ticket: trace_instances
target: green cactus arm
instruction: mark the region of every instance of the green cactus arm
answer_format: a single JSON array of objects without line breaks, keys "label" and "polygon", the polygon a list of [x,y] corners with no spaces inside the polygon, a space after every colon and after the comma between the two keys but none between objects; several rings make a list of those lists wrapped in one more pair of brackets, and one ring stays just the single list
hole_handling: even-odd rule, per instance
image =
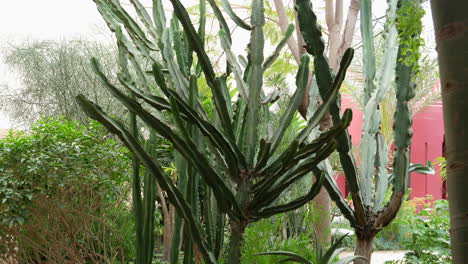
[{"label": "green cactus arm", "polygon": [[227,37],[225,32],[221,29],[219,33],[221,45],[225,53],[226,53],[227,59],[232,66],[235,80],[236,80],[237,87],[242,98],[247,101],[248,99],[248,92],[247,85],[243,79],[242,74],[242,70],[234,53],[232,52],[231,47],[231,43]]},{"label": "green cactus arm", "polygon": [[[135,254],[136,260],[141,261],[142,258],[144,258],[144,250],[142,246],[144,242],[143,233],[143,225],[144,217],[141,190],[140,163],[137,155],[133,154],[132,157],[132,201],[133,209],[135,220],[135,233],[136,237],[135,242],[137,248]],[[121,74],[130,75],[128,68],[128,59],[122,46],[118,44],[118,62],[120,69]],[[138,138],[138,127],[136,115],[133,113],[128,113],[129,121],[129,128],[130,132],[133,137]]]},{"label": "green cactus arm", "polygon": [[166,27],[166,16],[164,10],[163,5],[161,0],[152,0],[153,4],[152,13],[154,23],[156,30],[158,36],[162,36],[163,31]]},{"label": "green cactus arm", "polygon": [[255,171],[258,171],[266,165],[270,157],[271,151],[271,142],[264,139],[261,139],[260,141],[259,152],[257,156],[257,160],[255,168]]},{"label": "green cactus arm", "polygon": [[285,204],[281,205],[267,207],[263,208],[254,215],[254,221],[258,219],[265,218],[278,214],[288,212],[296,209],[302,206],[312,200],[319,193],[322,186],[323,180],[323,176],[319,175],[316,182],[312,186],[308,193],[289,202]]},{"label": "green cactus arm", "polygon": [[228,0],[221,0],[221,4],[224,10],[235,23],[240,27],[247,30],[251,30],[254,28],[250,25],[249,25],[235,13],[230,4]]},{"label": "green cactus arm", "polygon": [[150,16],[146,9],[141,3],[139,0],[130,0],[130,2],[133,6],[138,16],[143,23],[146,28],[151,36],[156,40],[158,40],[158,34],[151,17]]},{"label": "green cactus arm", "polygon": [[[342,121],[327,131],[321,134],[318,138],[314,139],[311,143],[305,144],[300,143],[296,140],[282,153],[278,157],[268,164],[268,166],[259,170],[257,174],[260,177],[268,175],[275,175],[288,170],[293,166],[299,161],[308,157],[318,151],[321,147],[339,136],[348,127],[350,123],[352,118],[352,114],[351,110],[347,109],[344,114]],[[264,183],[262,181],[256,184],[252,187],[255,189],[260,185]],[[299,143],[302,145],[298,148]]]},{"label": "green cactus arm", "polygon": [[[246,163],[245,158],[238,147],[228,138],[227,138],[216,128],[208,121],[198,115],[194,109],[189,106],[174,92],[169,90],[169,96],[175,99],[180,109],[187,117],[187,121],[198,126],[201,131],[210,141],[214,146],[220,150],[227,162],[228,166],[231,170],[231,175],[235,181],[238,181],[239,172],[239,168],[244,169],[246,168]],[[150,101],[143,99],[149,103]]]},{"label": "green cactus arm", "polygon": [[332,258],[335,252],[339,250],[338,246],[339,247],[344,239],[349,235],[347,234],[345,234],[338,238],[328,249],[324,254],[320,256],[320,262],[318,263],[329,263],[334,261],[334,258]]},{"label": "green cactus arm", "polygon": [[[149,263],[153,259],[154,237],[155,239],[154,228],[154,213],[156,208],[157,182],[156,178],[149,172],[145,172],[144,178],[143,193],[143,197],[144,216],[142,238],[143,236],[143,245],[146,245],[145,263]],[[155,131],[150,131],[149,139],[145,143],[144,150],[152,157],[157,157],[157,139]]]},{"label": "green cactus arm", "polygon": [[230,29],[224,17],[215,0],[207,0],[211,7],[215,16],[220,24],[220,29],[226,32],[229,42],[232,42]]},{"label": "green cactus arm", "polygon": [[[410,174],[413,172],[422,174],[433,175],[435,174],[435,170],[433,167],[432,163],[429,161],[428,162],[427,160],[426,165],[415,163],[410,163],[409,168],[408,170]],[[393,183],[394,178],[394,174],[392,172],[389,176],[389,182]]]},{"label": "green cactus arm", "polygon": [[97,106],[80,94],[77,98],[77,100],[80,106],[91,118],[95,119],[101,123],[111,132],[117,135],[127,146],[138,157],[148,170],[157,180],[163,190],[168,194],[168,198],[175,207],[180,215],[186,220],[190,233],[203,255],[205,260],[208,263],[216,264],[217,262],[211,250],[204,239],[205,234],[199,223],[195,218],[189,206],[184,199],[182,194],[174,185],[171,180],[162,170],[156,161],[152,158],[148,154],[138,142],[124,126],[116,120],[111,118],[106,114]]},{"label": "green cactus arm", "polygon": [[[123,86],[131,91],[137,95],[137,97],[144,99],[144,100],[157,110],[160,111],[168,111],[168,112],[172,111],[171,108],[170,104],[165,98],[144,93],[144,92],[137,88],[125,77],[121,74],[116,75],[118,76],[119,81]],[[182,113],[183,118],[186,119],[187,117]]]},{"label": "green cactus arm", "polygon": [[146,124],[155,130],[174,144],[174,148],[178,150],[190,164],[196,168],[205,179],[212,189],[224,211],[230,215],[230,217],[235,219],[242,216],[243,214],[238,205],[231,190],[227,187],[225,183],[209,164],[209,163],[197,149],[193,141],[188,139],[184,140],[178,136],[167,126],[162,122],[143,109],[139,104],[134,101],[129,100],[125,96],[119,95],[119,99],[128,107],[130,111],[135,112],[142,120]]},{"label": "green cactus arm", "polygon": [[247,79],[247,81],[249,88],[249,97],[247,103],[247,112],[245,122],[245,139],[243,149],[246,154],[247,162],[250,166],[254,167],[254,160],[256,152],[257,141],[260,104],[260,97],[262,92],[263,80],[263,70],[262,66],[264,58],[263,52],[264,48],[264,40],[263,27],[265,23],[264,10],[264,4],[263,0],[252,0],[252,8],[251,23],[254,28],[251,32],[249,60],[251,65]]},{"label": "green cactus arm", "polygon": [[165,58],[167,68],[171,76],[173,76],[172,81],[174,85],[177,92],[182,95],[186,98],[188,97],[188,80],[184,76],[181,70],[181,67],[177,64],[175,59],[176,57],[173,46],[173,41],[172,37],[171,30],[164,30],[163,34],[161,38],[162,48],[163,57]]},{"label": "green cactus arm", "polygon": [[140,104],[126,96],[110,83],[105,75],[101,71],[98,62],[94,59],[92,61],[93,71],[96,73],[100,80],[118,100],[125,104],[128,109],[136,114],[150,127],[156,130],[162,136],[166,138],[174,144],[174,148],[180,152],[187,160],[193,166],[198,170],[203,177],[206,177],[206,181],[213,190],[224,210],[233,218],[237,218],[243,215],[243,214],[239,207],[231,190],[227,187],[222,179],[214,170],[209,163],[198,150],[192,140],[190,139],[183,140],[176,134],[165,124],[142,108]]},{"label": "green cactus arm", "polygon": [[240,64],[241,64],[243,68],[247,68],[248,61],[246,57],[242,55],[238,55],[238,59]]},{"label": "green cactus arm", "polygon": [[[148,47],[144,45],[142,41],[128,30],[128,26],[126,26],[122,20],[115,14],[116,11],[111,9],[108,5],[102,4],[101,1],[97,1],[96,3],[98,11],[100,12],[101,16],[105,21],[111,31],[115,33],[118,38],[117,42],[121,42],[131,54],[129,54],[133,60],[141,56],[145,57],[149,61],[155,60],[151,55],[151,51]],[[129,41],[126,36],[124,36],[121,29],[120,24],[123,24],[130,37]],[[136,69],[139,80],[143,80],[142,74]],[[132,63],[134,66],[135,64],[133,61]]]},{"label": "green cactus arm", "polygon": [[[260,169],[256,172],[257,176],[261,177],[271,175],[279,172],[277,171],[285,166],[283,165],[285,164],[289,164],[290,166],[294,166],[295,164],[291,162],[294,156],[298,150],[299,142],[295,140],[294,139],[285,151],[284,151],[274,159],[266,164],[263,168],[258,168]],[[254,189],[257,184],[258,185],[260,183],[258,183],[254,185]]]},{"label": "green cactus arm", "polygon": [[[227,116],[230,122],[231,121],[233,120],[234,111],[233,110],[231,97],[229,89],[227,83],[227,74],[223,74],[223,75],[217,78],[218,86],[220,89],[221,94],[222,98],[222,101],[225,102],[225,107],[227,112]],[[231,131],[232,136],[233,134],[233,128],[231,124],[232,133]]]},{"label": "green cactus arm", "polygon": [[223,124],[224,131],[228,137],[234,139],[232,124],[229,115],[228,107],[226,106],[232,102],[224,100],[224,95],[216,77],[211,63],[203,47],[203,45],[190,19],[186,9],[183,6],[179,0],[170,0],[174,8],[174,10],[178,18],[181,23],[188,38],[191,46],[196,53],[208,84],[212,91],[215,103],[215,106]]},{"label": "green cactus arm", "polygon": [[[127,52],[126,54],[135,72],[138,81],[141,86],[145,88],[145,90],[150,90],[149,86],[144,70],[140,66],[140,56],[138,52],[135,48],[123,33],[120,26],[117,26],[116,29],[115,34],[117,42],[117,45]],[[149,54],[148,56],[144,56],[149,60],[153,60],[152,59]]]},{"label": "green cactus arm", "polygon": [[[360,153],[360,168],[359,183],[362,198],[363,202],[366,206],[372,206],[373,200],[373,188],[372,190],[374,172],[375,168],[374,165],[376,162],[377,149],[376,136],[379,130],[380,118],[380,112],[379,115],[364,115],[364,119],[365,119],[362,130],[362,135]],[[373,109],[370,111],[377,111],[377,109]],[[366,111],[365,113],[371,113]]]},{"label": "green cactus arm", "polygon": [[[405,63],[406,58],[413,55],[415,51],[407,50],[403,52],[405,49],[404,44],[400,43],[398,54],[398,62],[396,68],[396,76],[398,76],[396,83],[396,96],[397,102],[394,119],[394,142],[396,149],[393,167],[393,186],[392,195],[389,202],[385,207],[381,215],[381,222],[383,226],[387,225],[395,217],[402,202],[406,191],[408,187],[409,172],[410,166],[410,155],[412,132],[412,118],[408,103],[415,95],[415,89],[414,76],[416,72],[414,65]],[[421,35],[421,31],[413,33],[417,36]]]},{"label": "green cactus arm", "polygon": [[314,175],[318,175],[323,173],[324,177],[324,181],[323,186],[327,189],[328,195],[329,193],[331,199],[335,202],[336,205],[340,210],[343,215],[350,223],[354,227],[356,223],[356,219],[355,214],[347,202],[343,197],[341,191],[338,186],[334,178],[333,179],[334,172],[328,160],[323,162],[313,170]]},{"label": "green cactus arm", "polygon": [[254,212],[263,207],[268,206],[278,198],[285,189],[308,173],[323,160],[327,158],[333,151],[336,147],[336,143],[332,141],[325,145],[317,152],[315,156],[298,163],[296,166],[286,171],[282,170],[278,173],[269,177],[265,187],[254,192],[254,197],[252,201],[249,205],[249,210],[254,211]]},{"label": "green cactus arm", "polygon": [[[394,22],[387,25],[385,33],[385,51],[377,80],[378,86],[374,88],[373,92],[364,109],[364,119],[362,129],[362,134],[360,155],[361,159],[360,168],[360,186],[362,189],[363,202],[368,206],[381,209],[383,200],[382,194],[388,187],[381,185],[388,182],[388,173],[378,170],[375,165],[377,164],[381,167],[386,167],[386,164],[380,164],[386,160],[383,151],[387,150],[383,148],[381,153],[377,153],[377,147],[379,138],[378,133],[380,129],[381,115],[379,108],[379,104],[392,84],[393,77],[395,76],[395,70],[398,48],[398,34]],[[390,0],[387,12],[387,16],[390,21],[394,20],[396,15],[396,10],[397,0]],[[377,184],[378,193],[374,193],[372,186],[374,175],[379,183],[380,187]],[[378,198],[378,203],[372,198]],[[385,160],[376,160],[377,157]],[[377,174],[373,173],[377,170]]]},{"label": "green cactus arm", "polygon": [[340,89],[345,77],[347,69],[348,69],[354,56],[354,49],[348,48],[343,55],[339,70],[334,80],[330,89],[327,93],[323,95],[324,102],[320,105],[311,118],[309,119],[307,127],[301,131],[297,139],[302,142],[307,138],[313,128],[316,127],[323,116],[329,109],[332,104],[336,104],[337,97]]},{"label": "green cactus arm", "polygon": [[[314,55],[314,64],[319,92],[322,97],[326,97],[330,86],[332,82],[332,77],[330,68],[327,60],[323,54],[325,45],[321,37],[321,32],[320,27],[317,23],[317,18],[312,9],[310,0],[298,0],[295,7],[298,14],[299,27],[304,37],[306,45],[306,49],[310,54]],[[349,132],[345,131],[338,139],[339,144],[337,148],[342,166],[345,173],[346,179],[349,184],[355,207],[356,219],[359,219],[359,224],[363,224],[365,217],[364,207],[362,201],[358,179],[357,167],[351,151],[351,142]],[[340,118],[340,94],[338,93],[335,100],[333,100],[330,106],[330,112],[332,116],[333,122],[339,122]],[[341,59],[340,68],[345,65],[345,61]]]},{"label": "green cactus arm", "polygon": [[101,0],[94,0],[96,4],[98,4],[102,6],[106,6],[108,10],[110,10],[115,17],[119,19],[121,23],[125,25],[127,30],[132,38],[132,39],[140,41],[142,45],[150,50],[157,50],[157,47],[147,38],[145,33],[141,29],[138,24],[128,13],[120,4],[118,1],[114,0],[109,1]]},{"label": "green cactus arm", "polygon": [[372,0],[361,0],[360,4],[361,34],[362,38],[363,60],[363,70],[365,78],[364,95],[364,105],[366,105],[375,89],[375,85],[374,80],[376,73],[376,64],[374,42],[372,8]]},{"label": "green cactus arm", "polygon": [[179,22],[175,16],[171,19],[170,28],[170,32],[172,36],[173,48],[177,62],[179,66],[180,72],[183,73],[184,78],[190,78],[190,71],[192,63],[190,56],[191,55],[185,37],[184,32],[179,29]]},{"label": "green cactus arm", "polygon": [[297,0],[295,7],[300,30],[303,36],[306,45],[306,49],[308,53],[314,56],[314,69],[317,83],[322,97],[328,92],[333,81],[330,67],[327,59],[324,54],[325,46],[322,37],[321,29],[317,21],[317,17],[313,11],[311,0]]},{"label": "green cactus arm", "polygon": [[301,56],[301,62],[296,77],[296,90],[291,98],[287,108],[281,117],[279,122],[278,127],[275,131],[272,139],[271,140],[272,144],[270,152],[274,153],[277,148],[280,144],[284,134],[298,108],[301,103],[305,91],[308,83],[309,65],[309,60],[310,60],[308,55]]},{"label": "green cactus arm", "polygon": [[326,142],[336,139],[344,130],[349,124],[351,120],[350,110],[345,114],[343,120],[347,120],[331,128],[327,131],[322,133],[315,139],[310,143],[304,145],[304,147],[299,148],[297,152],[294,154],[293,159],[296,160],[301,160],[311,155]]},{"label": "green cactus arm", "polygon": [[375,167],[376,171],[375,178],[375,190],[373,202],[374,211],[378,212],[383,209],[386,192],[388,188],[390,176],[387,169],[388,161],[388,149],[384,138],[381,133],[377,133],[376,138],[377,143],[376,159]]},{"label": "green cactus arm", "polygon": [[293,33],[295,28],[294,24],[289,24],[289,25],[283,37],[277,45],[273,53],[265,59],[265,61],[263,64],[263,71],[265,72],[275,61],[279,56],[282,50],[286,45],[288,40],[289,40]]},{"label": "green cactus arm", "polygon": [[[174,122],[175,126],[175,131],[178,131],[181,135],[181,139],[185,140],[189,140],[194,139],[191,137],[191,133],[189,133],[189,129],[185,122],[183,120],[181,116],[179,108],[174,98],[169,98],[169,101],[171,105],[172,111],[172,118]],[[118,93],[115,91],[113,91],[113,93]],[[138,102],[135,99],[134,102]],[[108,90],[112,90],[114,89],[110,89]]]},{"label": "green cactus arm", "polygon": [[[343,57],[341,66],[332,86],[330,91],[323,97],[325,98],[323,104],[317,109],[312,117],[308,121],[307,125],[299,134],[294,141],[301,145],[307,138],[311,132],[319,123],[324,114],[327,112],[330,105],[334,104],[340,88],[345,76],[345,73],[350,64],[354,54],[354,52],[352,49],[348,49],[345,53]],[[275,168],[275,166],[283,160],[285,154],[290,152],[292,145],[287,148],[276,160],[271,162],[270,168]],[[346,110],[343,116],[343,120],[339,120],[341,121],[350,122],[352,118],[352,113],[350,110]],[[261,174],[264,170],[260,170]]]}]

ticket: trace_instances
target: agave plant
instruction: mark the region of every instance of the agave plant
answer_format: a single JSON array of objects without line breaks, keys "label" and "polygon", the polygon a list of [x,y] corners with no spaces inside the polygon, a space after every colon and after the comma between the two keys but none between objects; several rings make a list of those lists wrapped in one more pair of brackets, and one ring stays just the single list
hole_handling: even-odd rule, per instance
[{"label": "agave plant", "polygon": [[[317,109],[290,145],[280,152],[278,147],[299,106],[308,84],[309,55],[302,56],[296,79],[296,89],[276,128],[270,136],[259,136],[259,123],[268,117],[268,106],[277,96],[267,95],[263,90],[264,72],[274,61],[294,30],[293,24],[270,57],[264,58],[264,0],[253,0],[250,24],[239,18],[226,0],[222,1],[224,10],[239,27],[249,31],[251,36],[245,67],[240,64],[231,49],[232,39],[226,20],[214,0],[208,0],[220,26],[219,39],[226,56],[226,72],[216,73],[204,46],[206,9],[206,0],[200,0],[200,28],[196,30],[186,10],[179,0],[170,0],[175,12],[168,27],[161,0],[153,0],[152,17],[137,0],[130,0],[138,17],[134,19],[118,0],[95,0],[98,10],[116,37],[120,53],[120,87],[109,80],[103,72],[97,58],[90,60],[93,70],[112,95],[129,110],[131,117],[130,128],[107,114],[97,105],[81,95],[76,99],[88,116],[100,122],[111,132],[117,135],[133,153],[135,169],[141,162],[146,168],[142,197],[139,173],[134,169],[134,206],[137,223],[137,263],[150,263],[153,255],[152,226],[156,184],[165,192],[184,224],[183,237],[184,263],[192,263],[195,257],[201,256],[206,263],[216,263],[221,250],[225,215],[229,218],[230,234],[227,263],[239,263],[244,230],[249,223],[280,213],[296,209],[311,200],[319,191],[324,178],[319,172],[316,181],[307,193],[284,204],[279,204],[278,199],[283,191],[309,173],[336,149],[336,140],[348,126],[351,120],[351,112],[348,108],[342,116],[335,120],[335,126],[309,142],[308,137],[336,97],[353,56],[353,50],[349,49],[343,57],[341,68],[323,96],[324,103]],[[176,153],[175,167],[179,174],[179,184],[175,184],[163,170],[152,148],[151,138],[157,135],[171,142]],[[209,114],[200,102],[199,82],[206,82],[210,90],[214,111]],[[181,229],[177,228],[173,238],[171,262],[176,264]],[[146,147],[138,138],[138,120],[151,135]],[[235,102],[228,89],[228,78],[233,75],[238,92]],[[161,113],[170,116],[170,120],[163,120]],[[328,70],[316,65],[315,71]],[[151,65],[151,70],[146,70],[145,65]],[[181,227],[181,220],[175,225]]]},{"label": "agave plant", "polygon": [[341,252],[342,252],[347,248],[339,248],[343,241],[348,235],[346,234],[340,237],[331,245],[329,249],[324,252],[323,251],[321,244],[315,231],[313,231],[315,239],[314,243],[315,259],[310,260],[304,257],[293,252],[283,251],[274,251],[262,253],[258,253],[254,255],[268,255],[285,256],[286,258],[277,263],[292,262],[292,263],[309,264],[347,264],[352,262],[358,259],[367,260],[361,256],[350,256],[337,260],[337,258]]},{"label": "agave plant", "polygon": [[[397,9],[407,4],[419,5],[419,0],[388,0],[387,21],[385,33],[385,50],[379,70],[377,72],[375,55],[371,12],[372,8],[370,0],[361,0],[361,28],[363,43],[363,57],[364,73],[366,78],[364,87],[365,99],[364,120],[360,154],[359,171],[353,156],[351,143],[348,131],[339,136],[337,150],[342,168],[349,186],[354,208],[349,205],[342,197],[341,193],[332,177],[333,173],[327,164],[323,164],[323,171],[328,171],[324,185],[344,216],[348,219],[354,229],[357,236],[357,245],[355,254],[363,256],[370,261],[373,241],[377,233],[395,217],[401,205],[408,184],[409,172],[414,171],[422,173],[433,173],[433,168],[420,165],[410,165],[410,146],[412,134],[411,127],[412,121],[407,102],[414,97],[414,84],[413,79],[416,69],[417,60],[408,62],[408,58],[412,57],[418,50],[407,48],[402,40],[405,36],[400,33],[400,44],[397,26]],[[321,96],[325,95],[334,79],[332,73],[329,69],[327,60],[323,54],[325,45],[321,39],[315,37],[321,31],[309,0],[297,0],[296,5],[300,28],[306,44],[306,50],[314,56],[317,84]],[[396,102],[394,124],[394,143],[395,147],[393,167],[393,173],[387,170],[388,160],[388,150],[380,129],[381,118],[379,106],[388,89],[395,85]],[[334,122],[340,122],[340,96],[338,95],[329,108]],[[400,12],[398,18],[402,19],[412,14]],[[418,29],[413,32],[414,36],[406,36],[408,38],[418,36],[422,32]],[[385,197],[391,187],[391,198],[387,201]],[[354,263],[364,263],[363,259],[357,259]],[[316,173],[320,173],[319,169],[315,168]]]}]

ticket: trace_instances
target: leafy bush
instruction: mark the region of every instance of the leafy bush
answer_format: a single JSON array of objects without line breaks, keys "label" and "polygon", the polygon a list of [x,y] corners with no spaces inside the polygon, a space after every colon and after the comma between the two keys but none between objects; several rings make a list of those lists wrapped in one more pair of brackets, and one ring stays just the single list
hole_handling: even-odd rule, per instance
[{"label": "leafy bush", "polygon": [[29,132],[16,131],[0,141],[0,217],[3,223],[11,226],[16,223],[23,223],[28,214],[26,208],[36,194],[52,195],[57,191],[72,186],[84,184],[92,184],[95,190],[109,200],[115,200],[122,195],[124,184],[129,178],[130,166],[128,151],[112,138],[107,137],[102,127],[94,121],[87,126],[62,119],[44,119],[33,126]]},{"label": "leafy bush", "polygon": [[256,253],[279,250],[295,252],[309,259],[314,258],[314,253],[313,246],[311,242],[312,236],[309,232],[304,232],[297,236],[287,238],[282,227],[281,222],[283,215],[278,215],[268,219],[264,219],[258,222],[253,224],[247,228],[242,249],[242,259],[241,263],[264,264],[276,263],[282,260],[285,257],[277,256],[255,256]]},{"label": "leafy bush", "polygon": [[132,214],[127,204],[129,175],[131,171],[129,152],[113,139],[107,135],[101,125],[95,122],[85,125],[59,118],[60,119],[44,119],[33,126],[29,132],[15,132],[0,141],[0,219],[0,259],[12,256],[22,263],[38,263],[47,260],[51,263],[110,263],[125,262],[133,257],[134,225]]},{"label": "leafy bush", "polygon": [[419,263],[437,264],[448,263],[452,263],[450,248],[449,225],[449,219],[448,200],[438,200],[433,202],[433,206],[432,207],[428,205],[418,213],[411,224],[412,230],[407,235],[410,239],[403,243],[406,249],[411,251],[405,257],[404,263],[414,264]]}]

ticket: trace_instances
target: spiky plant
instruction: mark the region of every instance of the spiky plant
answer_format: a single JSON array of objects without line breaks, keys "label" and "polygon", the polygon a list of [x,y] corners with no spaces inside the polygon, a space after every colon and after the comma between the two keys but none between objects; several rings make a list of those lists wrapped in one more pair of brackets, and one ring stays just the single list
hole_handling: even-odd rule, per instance
[{"label": "spiky plant", "polygon": [[[357,236],[357,245],[355,254],[363,256],[370,261],[372,250],[373,240],[378,232],[395,217],[401,205],[408,184],[409,172],[414,171],[425,173],[431,173],[433,169],[420,165],[410,166],[410,146],[412,134],[411,127],[412,121],[407,102],[414,97],[414,84],[413,79],[416,69],[417,60],[408,60],[417,50],[407,48],[403,40],[405,36],[401,33],[399,42],[399,33],[396,26],[397,9],[407,4],[419,5],[419,0],[388,0],[387,21],[385,33],[384,55],[378,72],[376,67],[371,10],[372,12],[371,0],[361,0],[361,28],[363,43],[363,70],[365,77],[364,93],[365,97],[364,121],[362,129],[362,135],[359,170],[352,154],[350,137],[348,131],[339,136],[337,149],[343,170],[350,188],[354,209],[349,205],[342,197],[329,169],[324,165],[324,170],[328,170],[324,184],[331,197],[354,228]],[[299,23],[306,45],[306,49],[314,58],[316,78],[319,91],[322,96],[326,95],[333,82],[334,78],[328,66],[328,62],[324,54],[325,45],[320,37],[321,33],[310,0],[297,0],[295,9],[298,13]],[[388,160],[388,148],[380,131],[381,117],[379,106],[388,89],[395,85],[396,104],[394,122],[394,143],[395,147],[393,167],[393,174],[387,170]],[[340,122],[341,114],[340,95],[330,105],[330,112],[334,122]],[[416,29],[410,37],[418,37],[421,29]],[[387,201],[385,197],[391,187],[391,198]],[[412,15],[409,13],[401,13],[399,19]],[[365,263],[363,259],[356,259],[354,263]],[[315,172],[320,173],[320,169],[314,168]]]},{"label": "spiky plant", "polygon": [[[156,183],[160,186],[184,223],[183,241],[184,263],[192,263],[193,259],[201,255],[206,263],[217,263],[222,246],[224,219],[228,215],[231,233],[227,255],[227,263],[239,263],[244,230],[249,223],[280,213],[296,209],[311,200],[320,190],[323,178],[319,172],[316,182],[305,195],[296,198],[285,204],[278,204],[277,200],[286,189],[311,171],[336,148],[336,139],[346,129],[351,120],[351,110],[346,110],[342,117],[335,118],[335,126],[312,141],[308,141],[308,136],[335,99],[353,55],[353,50],[348,50],[343,58],[340,70],[323,95],[324,102],[308,121],[307,125],[284,151],[278,151],[278,147],[299,106],[308,82],[309,56],[303,55],[296,78],[296,89],[287,108],[270,137],[259,136],[259,123],[267,118],[269,100],[277,96],[267,96],[263,90],[264,72],[274,61],[294,30],[292,24],[283,39],[270,57],[264,58],[264,41],[263,26],[265,22],[263,0],[253,0],[250,25],[235,15],[227,0],[223,0],[223,8],[238,26],[250,32],[246,67],[242,68],[231,49],[232,39],[226,20],[214,0],[208,0],[220,26],[219,38],[227,60],[226,73],[216,73],[204,47],[206,7],[205,0],[200,1],[200,28],[196,30],[186,10],[179,0],[170,0],[175,11],[168,27],[161,0],[153,0],[152,17],[137,0],[130,0],[139,19],[134,19],[122,6],[118,0],[95,0],[98,9],[110,28],[115,34],[120,52],[120,63],[122,71],[118,76],[122,89],[110,82],[102,71],[97,58],[91,60],[93,70],[108,89],[131,113],[132,121],[129,128],[119,121],[109,116],[97,105],[82,96],[76,98],[87,115],[100,122],[111,132],[117,135],[133,153],[135,169],[141,162],[145,167],[148,174],[144,177],[143,196],[138,171],[134,176],[134,204],[137,226],[137,263],[150,263],[153,254],[152,229]],[[172,142],[175,152],[175,165],[179,177],[177,186],[164,172],[149,143],[146,148],[138,138],[137,118],[151,136],[158,135]],[[205,82],[210,89],[213,112],[209,114],[200,102],[199,82]],[[177,262],[180,233],[179,227],[174,234],[172,246],[171,263]],[[228,78],[232,74],[239,92],[235,103],[228,89]],[[160,117],[162,112],[170,116],[170,123]],[[151,70],[147,72],[146,65],[151,65]],[[322,66],[316,66],[317,72]],[[180,221],[175,225],[181,227]]]},{"label": "spiky plant", "polygon": [[348,233],[340,237],[334,242],[330,246],[325,252],[323,251],[322,244],[319,240],[316,230],[312,233],[314,234],[314,255],[315,255],[313,259],[308,259],[300,255],[293,252],[285,251],[274,251],[254,254],[257,255],[264,255],[283,256],[287,257],[277,263],[282,263],[287,262],[303,264],[348,264],[358,259],[362,259],[365,260],[365,258],[361,256],[350,256],[337,260],[335,259],[347,248],[339,248],[344,240],[348,235]]}]

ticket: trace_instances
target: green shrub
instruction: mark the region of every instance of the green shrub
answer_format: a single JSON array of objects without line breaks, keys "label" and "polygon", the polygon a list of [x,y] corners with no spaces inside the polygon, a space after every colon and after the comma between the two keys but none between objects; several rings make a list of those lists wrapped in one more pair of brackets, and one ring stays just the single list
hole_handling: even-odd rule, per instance
[{"label": "green shrub", "polygon": [[16,223],[23,223],[27,215],[26,207],[37,193],[49,195],[68,186],[74,186],[78,184],[93,184],[95,191],[99,192],[106,200],[115,200],[122,195],[124,184],[129,179],[130,167],[129,152],[113,139],[106,136],[105,131],[97,122],[93,122],[88,125],[83,125],[63,119],[44,119],[35,124],[29,132],[15,132],[0,141],[0,217],[3,223],[11,226]]},{"label": "green shrub", "polygon": [[13,255],[20,263],[34,263],[46,260],[50,263],[120,263],[133,258],[134,228],[134,220],[127,202],[129,195],[128,181],[131,171],[130,153],[104,131],[101,125],[95,122],[85,125],[62,119],[43,119],[32,127],[29,132],[15,132],[0,141],[0,258]]},{"label": "green shrub", "polygon": [[409,240],[404,243],[405,249],[412,251],[405,256],[405,263],[415,264],[418,263],[439,264],[448,263],[452,263],[450,248],[449,225],[449,219],[448,200],[438,200],[433,202],[433,206],[427,206],[418,213],[411,226],[412,230],[408,234]]},{"label": "green shrub", "polygon": [[277,263],[285,257],[277,256],[255,256],[254,254],[262,252],[281,250],[295,252],[307,258],[314,258],[314,253],[313,246],[311,242],[312,238],[312,234],[309,232],[304,232],[298,236],[288,237],[284,234],[286,231],[281,223],[285,215],[281,214],[268,219],[264,219],[249,226],[246,231],[242,251],[242,259],[241,263],[264,264]]}]

